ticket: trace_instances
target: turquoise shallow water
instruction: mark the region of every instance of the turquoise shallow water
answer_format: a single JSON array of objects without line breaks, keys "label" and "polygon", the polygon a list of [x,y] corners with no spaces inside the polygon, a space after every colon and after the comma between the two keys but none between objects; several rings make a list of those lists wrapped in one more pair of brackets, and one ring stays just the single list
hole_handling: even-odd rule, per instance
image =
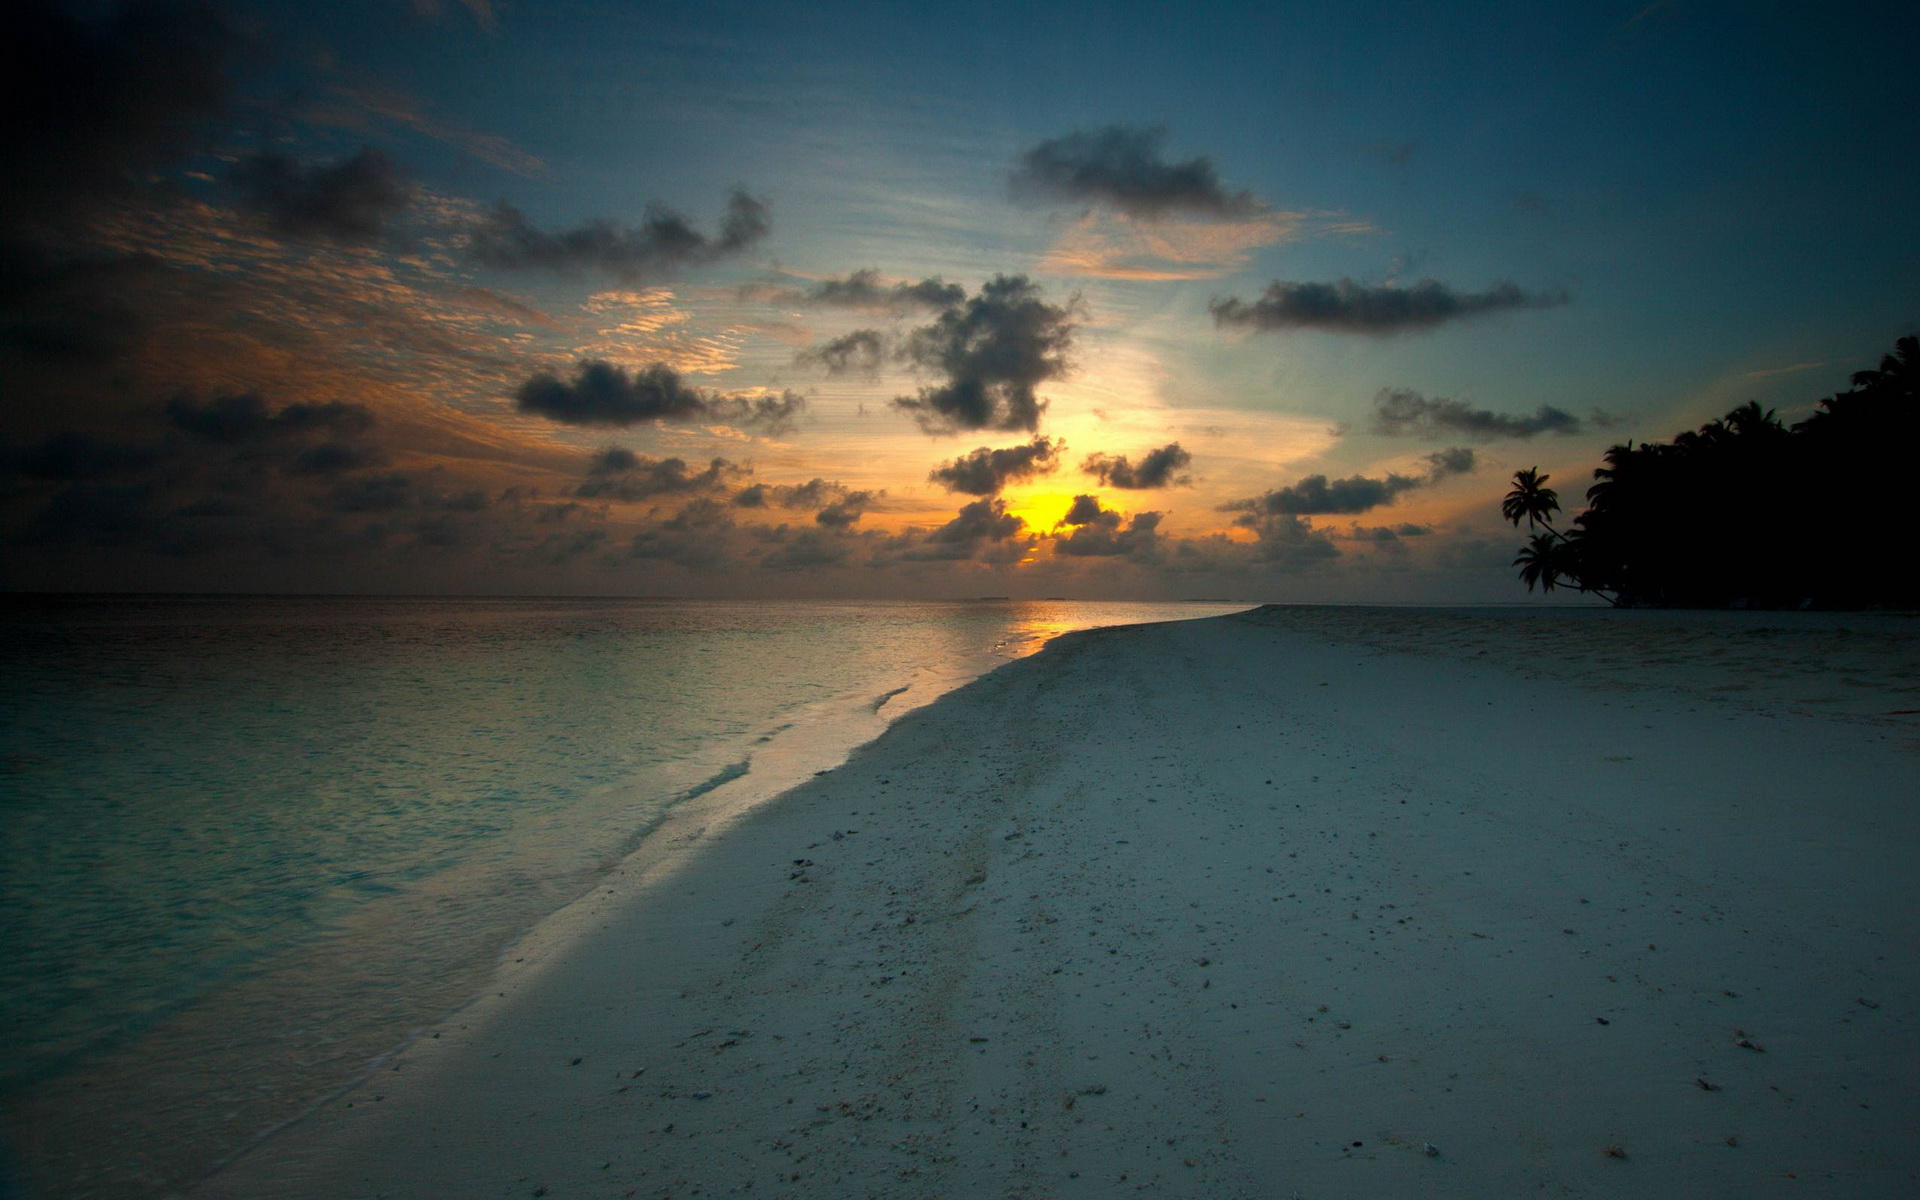
[{"label": "turquoise shallow water", "polygon": [[[1205,616],[1240,605],[1055,603],[770,603],[444,599],[172,599],[10,600],[0,647],[0,981],[0,1099],[112,1057],[133,1069],[172,1070],[166,1054],[200,1055],[191,1039],[160,1037],[174,1024],[213,1024],[226,1051],[312,1029],[324,1043],[361,1046],[399,1038],[447,1004],[445,980],[465,978],[532,922],[578,895],[634,845],[667,806],[719,780],[751,773],[755,752],[776,736],[844,747],[870,733],[875,705],[919,702],[1062,631],[1096,625]],[[299,1092],[356,1064],[321,1062]],[[355,979],[348,963],[400,964]]]}]

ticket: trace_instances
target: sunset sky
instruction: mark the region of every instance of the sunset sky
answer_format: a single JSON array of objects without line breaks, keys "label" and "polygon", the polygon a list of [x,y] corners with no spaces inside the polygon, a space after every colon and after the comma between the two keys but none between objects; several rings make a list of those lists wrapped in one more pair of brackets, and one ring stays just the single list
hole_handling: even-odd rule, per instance
[{"label": "sunset sky", "polygon": [[1574,505],[1608,444],[1669,436],[1754,398],[1793,421],[1920,324],[1920,186],[1911,5],[1533,4],[1437,5],[646,4],[477,0],[118,4],[29,2],[9,7],[0,230],[0,584],[15,590],[333,591],[812,596],[1043,596],[1375,601],[1525,600],[1498,502],[1514,469],[1539,465]]}]

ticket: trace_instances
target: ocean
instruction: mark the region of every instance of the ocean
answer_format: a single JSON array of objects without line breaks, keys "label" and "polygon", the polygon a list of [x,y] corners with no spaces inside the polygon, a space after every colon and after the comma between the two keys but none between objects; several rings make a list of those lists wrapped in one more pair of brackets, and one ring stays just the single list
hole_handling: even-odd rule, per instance
[{"label": "ocean", "polygon": [[900,714],[1063,632],[1093,626],[1200,617],[1244,608],[1237,604],[1069,602],[787,602],[404,598],[13,598],[0,637],[0,1060],[0,1102],[13,1152],[33,1175],[101,1195],[150,1195],[189,1181],[354,1078],[416,1030],[471,999],[516,936],[594,886],[674,804],[731,780],[765,781],[767,795],[805,768],[829,766]]}]

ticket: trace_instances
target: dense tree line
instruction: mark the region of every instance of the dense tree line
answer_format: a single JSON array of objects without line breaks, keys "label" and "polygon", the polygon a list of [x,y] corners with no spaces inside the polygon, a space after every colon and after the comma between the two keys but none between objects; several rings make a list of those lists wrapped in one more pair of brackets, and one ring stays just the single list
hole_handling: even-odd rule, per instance
[{"label": "dense tree line", "polygon": [[1609,448],[1586,495],[1587,506],[1565,530],[1553,525],[1559,497],[1536,468],[1519,472],[1501,510],[1516,526],[1525,519],[1532,537],[1514,561],[1529,589],[1570,586],[1622,606],[1920,607],[1920,574],[1908,557],[1914,542],[1902,512],[1911,501],[1915,451],[1920,445],[1920,339],[1908,336],[1876,368],[1855,373],[1851,389],[1822,400],[1809,418],[1789,427],[1754,401],[1669,442],[1626,443]]}]

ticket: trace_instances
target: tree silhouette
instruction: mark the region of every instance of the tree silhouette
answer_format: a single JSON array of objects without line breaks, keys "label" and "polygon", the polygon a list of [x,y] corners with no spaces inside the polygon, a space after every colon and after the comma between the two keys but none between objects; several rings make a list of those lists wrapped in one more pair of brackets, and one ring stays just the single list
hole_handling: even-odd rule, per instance
[{"label": "tree silhouette", "polygon": [[1517,527],[1523,518],[1527,521],[1530,531],[1538,525],[1557,535],[1548,518],[1559,509],[1558,492],[1544,485],[1550,477],[1540,474],[1536,466],[1515,472],[1514,485],[1502,503],[1502,515]]},{"label": "tree silhouette", "polygon": [[1563,547],[1551,534],[1539,533],[1533,536],[1513,561],[1513,565],[1521,567],[1520,577],[1531,593],[1538,584],[1543,593],[1552,592],[1564,573],[1561,561]]},{"label": "tree silhouette", "polygon": [[1516,473],[1500,513],[1517,527],[1523,518],[1559,539],[1535,537],[1515,561],[1528,588],[1564,582],[1624,605],[1683,606],[1856,607],[1870,605],[1920,605],[1920,586],[1906,573],[1883,569],[1895,544],[1882,515],[1907,507],[1912,448],[1920,443],[1920,338],[1902,337],[1876,368],[1855,372],[1850,390],[1821,400],[1812,416],[1791,427],[1753,401],[1666,442],[1628,442],[1609,447],[1586,495],[1587,506],[1563,533],[1550,522],[1559,500],[1536,468]]}]

